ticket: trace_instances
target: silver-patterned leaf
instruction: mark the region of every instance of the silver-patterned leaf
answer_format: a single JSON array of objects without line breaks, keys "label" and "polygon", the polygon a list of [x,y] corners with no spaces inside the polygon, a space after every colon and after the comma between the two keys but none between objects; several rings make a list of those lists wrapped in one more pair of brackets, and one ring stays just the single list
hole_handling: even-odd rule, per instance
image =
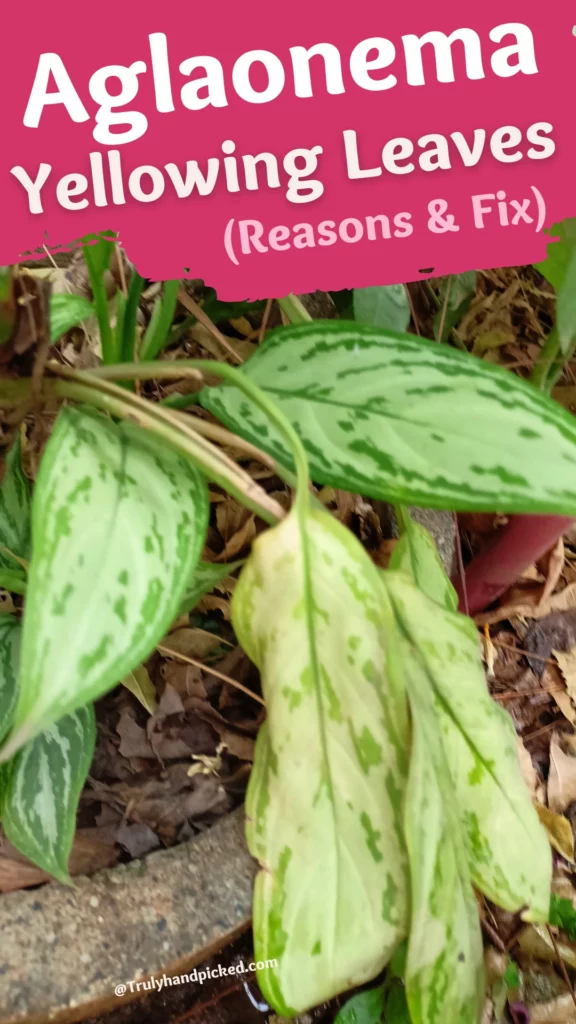
[{"label": "silver-patterned leaf", "polygon": [[402,533],[392,553],[389,565],[389,569],[407,573],[413,579],[417,586],[433,600],[452,611],[456,611],[458,607],[458,596],[445,571],[433,538],[428,530],[410,516],[408,509],[398,505],[396,512]]},{"label": "silver-patterned leaf", "polygon": [[[467,354],[410,336],[344,322],[315,322],[274,331],[241,369],[276,402],[301,436],[308,454],[314,480],[387,501],[441,508],[576,515],[576,421],[563,408],[514,375]],[[222,386],[202,391],[202,404],[235,431],[289,466],[293,463],[284,441],[261,413],[233,388]]]},{"label": "silver-patterned leaf", "polygon": [[546,922],[549,908],[551,876],[551,853],[545,832],[540,823],[521,773],[514,729],[509,715],[491,699],[486,686],[475,625],[464,616],[450,612],[428,598],[403,574],[387,572],[382,575],[386,590],[392,602],[400,630],[412,650],[417,651],[431,694],[462,824],[467,841],[470,870],[474,885],[498,905],[513,913],[526,907],[525,918]]},{"label": "silver-patterned leaf", "polygon": [[0,742],[4,737],[11,726],[18,695],[18,677],[20,654],[21,632],[21,624],[13,615],[4,614],[0,616]]},{"label": "silver-patterned leaf", "polygon": [[14,555],[27,560],[30,554],[30,538],[31,508],[30,485],[22,469],[20,440],[18,439],[7,453],[5,460],[5,473],[0,489],[0,566],[25,578],[25,574],[15,559],[2,548],[7,548]]},{"label": "silver-patterned leaf", "polygon": [[33,515],[33,552],[24,614],[19,698],[12,731],[0,753],[0,760],[5,760],[19,747],[56,720],[104,693],[147,657],[174,620],[203,545],[208,513],[208,495],[205,480],[188,462],[131,423],[116,424],[104,416],[68,406],[61,411],[41,463],[34,494]]},{"label": "silver-patterned leaf", "polygon": [[260,970],[258,980],[267,1001],[283,1016],[294,1015],[376,976],[407,931],[407,879],[402,817],[408,740],[406,696],[386,683],[385,668],[389,656],[385,630],[393,625],[392,613],[375,568],[354,536],[323,510],[309,510],[305,516],[295,509],[280,525],[257,537],[232,599],[232,618],[241,644],[260,669],[268,717],[259,734],[247,801],[249,849],[262,865],[255,884],[254,909],[255,960],[277,960],[277,966]]},{"label": "silver-patterned leaf", "polygon": [[95,743],[96,731],[93,707],[89,705],[59,720],[25,746],[3,770],[5,780],[2,798],[2,825],[8,839],[19,851],[52,876],[64,882],[69,882],[68,863],[74,835],[78,802],[92,759]]},{"label": "silver-patterned leaf", "polygon": [[412,744],[405,816],[412,891],[412,910],[406,973],[406,992],[413,1024],[478,1024],[484,987],[483,976],[482,941],[477,908],[467,862],[466,849],[455,805],[452,782],[441,743],[434,705],[434,695],[430,688],[426,672],[421,669],[418,656],[405,641],[403,645],[403,668],[409,678],[408,692],[412,714]]},{"label": "silver-patterned leaf", "polygon": [[411,312],[404,284],[370,287],[359,289],[355,289],[353,294],[354,314],[355,320],[373,326],[399,331],[405,331],[410,323]]}]

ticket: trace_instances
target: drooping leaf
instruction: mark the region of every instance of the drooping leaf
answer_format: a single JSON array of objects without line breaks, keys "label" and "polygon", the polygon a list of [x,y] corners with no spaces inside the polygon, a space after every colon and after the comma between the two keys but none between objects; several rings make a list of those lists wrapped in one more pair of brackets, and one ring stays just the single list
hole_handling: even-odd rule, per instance
[{"label": "drooping leaf", "polygon": [[185,614],[196,606],[204,595],[211,592],[216,586],[244,564],[243,559],[235,562],[220,564],[200,561],[194,570],[180,608],[180,614]]},{"label": "drooping leaf", "polygon": [[405,817],[411,881],[412,909],[406,975],[406,994],[413,1024],[442,1024],[449,1021],[460,1024],[478,1024],[483,993],[482,942],[477,909],[472,887],[465,844],[454,799],[452,782],[445,754],[442,748],[434,705],[434,695],[417,656],[406,642],[403,647],[403,668],[409,678],[408,692],[412,714],[412,744]]},{"label": "drooping leaf", "polygon": [[475,625],[464,616],[450,612],[433,602],[403,574],[388,572],[381,575],[392,602],[400,631],[419,655],[421,666],[434,699],[434,708],[467,842],[470,871],[475,886],[498,905],[513,913],[526,907],[525,919],[545,922],[548,917],[551,875],[551,856],[548,841],[532,803],[520,770],[515,732],[509,715],[490,698],[485,682]]},{"label": "drooping leaf", "polygon": [[5,461],[5,474],[0,489],[0,567],[4,568],[12,574],[24,576],[24,572],[16,560],[10,556],[9,552],[18,557],[27,560],[30,554],[31,506],[30,485],[22,469],[20,440],[18,439],[7,453]]},{"label": "drooping leaf", "polygon": [[[512,374],[466,354],[416,338],[348,323],[318,322],[274,331],[241,370],[270,395],[299,432],[308,453],[313,480],[385,500],[437,508],[576,514],[576,422],[563,408]],[[227,386],[202,391],[202,404],[235,431],[291,467],[291,456],[278,433],[245,398]]]},{"label": "drooping leaf", "polygon": [[133,424],[116,424],[102,415],[68,406],[62,409],[45,451],[35,487],[33,511],[33,552],[24,614],[20,690],[13,730],[0,754],[2,761],[46,726],[105,692],[148,656],[175,618],[202,548],[208,515],[208,496],[206,482],[189,463]]},{"label": "drooping leaf", "polygon": [[89,704],[53,724],[24,747],[4,769],[6,786],[3,791],[1,821],[8,839],[19,851],[52,876],[64,882],[69,882],[68,862],[74,835],[78,802],[91,762],[95,746],[96,730],[93,707]]},{"label": "drooping leaf", "polygon": [[365,324],[401,332],[407,329],[411,316],[411,312],[404,284],[398,284],[389,286],[371,287],[354,290],[354,314],[355,320]]},{"label": "drooping leaf", "polygon": [[268,1002],[283,1016],[303,1011],[350,987],[374,978],[406,933],[406,880],[402,812],[408,737],[404,694],[385,683],[385,665],[394,656],[387,648],[385,628],[392,626],[391,612],[377,571],[354,536],[323,510],[310,510],[304,517],[295,509],[281,524],[258,537],[233,595],[232,618],[240,643],[260,669],[268,717],[259,734],[247,801],[249,849],[262,865],[255,884],[254,911],[255,960],[278,960],[278,966],[259,971],[259,984]]},{"label": "drooping leaf", "polygon": [[389,565],[390,569],[407,573],[421,590],[433,600],[452,611],[456,611],[458,606],[458,596],[445,571],[432,536],[426,528],[412,519],[407,509],[399,505],[396,510],[402,534],[392,553]]},{"label": "drooping leaf", "polygon": [[0,616],[0,742],[4,737],[11,726],[18,693],[18,675],[20,654],[21,626],[19,621],[12,615],[7,614]]},{"label": "drooping leaf", "polygon": [[385,999],[385,992],[384,985],[380,986],[358,993],[350,998],[340,1010],[334,1020],[334,1024],[380,1024],[383,1018]]},{"label": "drooping leaf", "polygon": [[156,691],[148,672],[144,665],[140,665],[130,672],[123,678],[122,683],[139,701],[149,714],[154,714],[157,708],[157,700]]},{"label": "drooping leaf", "polygon": [[53,343],[73,327],[78,325],[83,321],[93,316],[95,312],[93,304],[85,298],[75,294],[60,293],[50,295],[50,338]]},{"label": "drooping leaf", "polygon": [[477,275],[475,270],[450,276],[446,278],[440,291],[439,300],[439,307],[434,320],[434,337],[441,342],[446,342],[453,330],[468,311],[472,303],[475,293]]}]

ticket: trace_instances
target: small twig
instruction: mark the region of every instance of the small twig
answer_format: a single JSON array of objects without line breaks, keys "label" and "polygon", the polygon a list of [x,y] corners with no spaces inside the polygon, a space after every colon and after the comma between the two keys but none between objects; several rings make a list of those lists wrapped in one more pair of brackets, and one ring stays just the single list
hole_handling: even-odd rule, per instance
[{"label": "small twig", "polygon": [[496,930],[486,920],[481,918],[480,921],[482,928],[490,939],[503,953],[507,953],[506,947],[504,942]]},{"label": "small twig", "polygon": [[442,340],[446,318],[449,298],[452,286],[452,276],[449,276],[446,288],[439,326],[437,339],[440,343]]},{"label": "small twig", "polygon": [[411,293],[408,285],[406,283],[404,286],[410,310],[411,314],[411,318],[417,334],[420,338],[421,334]]},{"label": "small twig", "polygon": [[123,256],[123,251],[117,242],[115,247],[119,273],[121,288],[123,295],[127,298],[128,291]]},{"label": "small twig", "polygon": [[453,512],[453,517],[455,536],[455,545],[457,558],[458,572],[462,588],[462,594],[465,614],[469,616],[469,606],[467,592],[465,571],[463,561],[462,550],[457,513]]},{"label": "small twig", "polygon": [[258,343],[261,344],[264,339],[266,331],[272,308],[273,299],[269,298],[266,303],[265,309],[263,315],[262,322],[258,334]]},{"label": "small twig", "polygon": [[241,683],[211,667],[204,664],[200,661],[180,653],[162,645],[157,645],[157,650],[161,653],[197,667],[203,671],[218,678],[241,691],[263,705],[266,705],[263,699]]},{"label": "small twig", "polygon": [[560,954],[558,946],[554,935],[551,928],[547,923],[546,927],[557,957],[562,975],[567,986],[574,1006],[576,1009],[576,995],[564,962]]},{"label": "small twig", "polygon": [[500,648],[506,650],[541,661],[547,664],[555,665],[556,663],[553,659],[531,652],[525,649],[505,644],[499,641],[490,638],[490,642],[495,646]]},{"label": "small twig", "polygon": [[242,363],[243,361],[228,340],[220,331],[204,311],[201,306],[192,299],[182,286],[178,292],[178,301],[204,325],[220,344],[237,363]]},{"label": "small twig", "polygon": [[237,991],[241,991],[242,987],[242,983],[238,983],[218,993],[209,999],[199,1004],[194,1005],[190,1010],[175,1019],[173,1024],[184,1024],[205,1010],[215,1005],[232,994]]}]

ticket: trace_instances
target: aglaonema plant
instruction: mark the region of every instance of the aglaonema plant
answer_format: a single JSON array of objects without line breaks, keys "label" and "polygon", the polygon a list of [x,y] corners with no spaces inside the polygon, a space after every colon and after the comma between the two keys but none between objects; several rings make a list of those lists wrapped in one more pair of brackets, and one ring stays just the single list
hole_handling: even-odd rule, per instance
[{"label": "aglaonema plant", "polygon": [[[455,610],[457,600],[427,532],[412,522],[403,505],[576,515],[576,424],[554,401],[501,369],[436,344],[357,323],[302,323],[273,332],[240,371],[215,361],[189,360],[110,364],[86,373],[51,363],[43,380],[43,397],[65,402],[45,450],[31,500],[16,449],[10,454],[0,502],[0,583],[24,597],[22,619],[6,616],[0,637],[1,817],[8,838],[46,870],[66,881],[75,810],[95,737],[91,704],[149,656],[181,609],[212,584],[213,576],[199,561],[207,525],[209,480],[220,485],[270,525],[256,540],[233,595],[232,618],[239,640],[260,672],[268,716],[259,734],[247,799],[247,841],[260,866],[254,897],[255,959],[278,964],[259,973],[267,1001],[282,1015],[292,1016],[376,976],[406,939],[406,998],[413,1024],[477,1023],[482,993],[482,947],[474,887],[502,907],[534,921],[548,920],[551,852],[521,776],[511,720],[488,696],[474,624]],[[288,513],[210,439],[205,419],[146,400],[121,383],[185,379],[204,381],[200,402],[255,451],[258,446],[296,495]],[[403,532],[388,571],[377,570],[358,540],[315,501],[308,478],[396,503]],[[0,381],[0,404],[30,409],[31,381]],[[232,437],[220,426],[218,440]]]}]

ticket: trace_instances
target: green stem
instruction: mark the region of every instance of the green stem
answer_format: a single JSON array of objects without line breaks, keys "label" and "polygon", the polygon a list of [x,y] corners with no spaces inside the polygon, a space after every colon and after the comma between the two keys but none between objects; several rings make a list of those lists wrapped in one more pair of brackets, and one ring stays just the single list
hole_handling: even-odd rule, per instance
[{"label": "green stem", "polygon": [[180,280],[165,281],[163,297],[158,318],[154,325],[153,329],[145,334],[139,355],[142,362],[155,358],[159,352],[166,343],[174,315],[180,284]]},{"label": "green stem", "polygon": [[278,304],[288,319],[292,323],[307,323],[312,321],[312,318],[305,308],[300,299],[292,293],[284,298],[278,299]]},{"label": "green stem", "polygon": [[140,299],[143,290],[144,280],[135,270],[131,279],[126,304],[122,332],[122,339],[120,357],[125,360],[135,359],[135,349],[137,316]]},{"label": "green stem", "polygon": [[299,436],[284,415],[262,390],[240,371],[226,364],[208,360],[183,360],[172,363],[151,363],[123,364],[107,367],[101,367],[87,373],[80,371],[66,371],[67,377],[74,373],[75,380],[144,379],[177,379],[192,375],[205,374],[222,378],[241,390],[268,418],[285,438],[293,453],[296,470],[296,502],[300,504],[309,502],[309,481],[307,457]]},{"label": "green stem", "polygon": [[26,580],[16,575],[11,573],[7,570],[0,570],[0,587],[10,592],[20,595],[25,595],[26,591]]},{"label": "green stem", "polygon": [[545,393],[549,393],[553,385],[551,382],[551,375],[554,364],[557,362],[560,351],[560,341],[558,332],[555,326],[549,334],[539,354],[532,371],[530,379],[534,386]]},{"label": "green stem", "polygon": [[104,275],[97,266],[94,258],[95,254],[91,245],[84,245],[84,256],[88,271],[95,309],[99,327],[103,362],[109,365],[114,363],[118,357],[109,317],[108,300],[104,280]]}]

